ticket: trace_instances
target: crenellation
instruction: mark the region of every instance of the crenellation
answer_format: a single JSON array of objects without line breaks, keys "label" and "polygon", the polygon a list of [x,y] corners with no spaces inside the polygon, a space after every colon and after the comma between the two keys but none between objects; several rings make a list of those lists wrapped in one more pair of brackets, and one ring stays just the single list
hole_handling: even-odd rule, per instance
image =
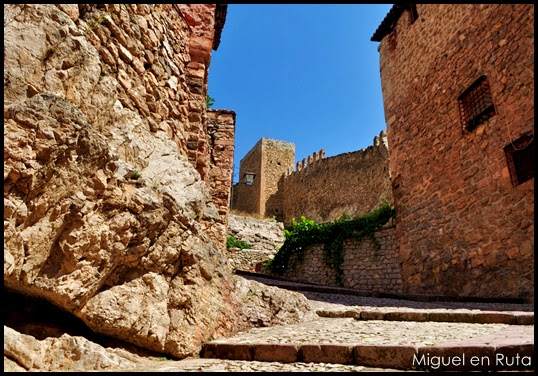
[{"label": "crenellation", "polygon": [[[274,216],[290,226],[292,218],[306,217],[321,222],[331,221],[339,217],[344,213],[353,216],[365,214],[378,208],[383,201],[392,202],[386,133],[382,131],[374,140],[374,145],[365,149],[326,158],[324,148],[298,161],[294,171],[292,162],[295,158],[274,148],[273,160],[282,160],[287,155],[288,165],[268,178],[270,165],[262,161],[271,159],[269,149],[263,145],[278,141],[262,138],[241,161],[241,178],[247,169],[255,173],[256,177],[253,185],[247,188],[241,181],[234,186],[234,198],[232,208],[266,216]],[[261,185],[267,184],[267,180],[273,182],[270,200]],[[264,208],[263,201],[271,203]],[[254,160],[258,161],[252,166]]]}]

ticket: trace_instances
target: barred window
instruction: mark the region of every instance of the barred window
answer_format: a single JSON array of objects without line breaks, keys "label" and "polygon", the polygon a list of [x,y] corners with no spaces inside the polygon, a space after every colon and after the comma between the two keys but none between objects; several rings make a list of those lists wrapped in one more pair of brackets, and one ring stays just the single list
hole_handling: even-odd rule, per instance
[{"label": "barred window", "polygon": [[489,85],[486,76],[482,76],[477,80],[458,97],[458,101],[462,126],[465,130],[470,131],[479,125],[486,121],[496,113],[493,102]]},{"label": "barred window", "polygon": [[507,145],[504,149],[507,159],[508,166],[510,173],[513,185],[516,186],[525,182],[533,178],[534,176],[534,137],[532,133],[529,133],[525,135]]}]

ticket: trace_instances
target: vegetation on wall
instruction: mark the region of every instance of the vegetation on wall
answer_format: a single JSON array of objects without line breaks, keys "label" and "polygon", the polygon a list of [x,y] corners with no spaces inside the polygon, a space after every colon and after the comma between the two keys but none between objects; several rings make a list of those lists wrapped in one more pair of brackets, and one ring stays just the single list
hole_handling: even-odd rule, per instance
[{"label": "vegetation on wall", "polygon": [[215,99],[208,94],[206,96],[206,106],[207,108],[211,108],[214,105]]},{"label": "vegetation on wall", "polygon": [[299,222],[293,219],[291,230],[284,230],[285,242],[272,259],[264,265],[271,271],[281,275],[285,270],[292,252],[297,254],[298,260],[301,261],[306,247],[316,244],[324,244],[324,261],[334,269],[336,273],[337,283],[342,284],[343,272],[342,268],[343,258],[343,241],[350,238],[360,240],[367,236],[373,240],[375,247],[377,243],[374,236],[374,231],[382,226],[395,216],[395,210],[386,203],[378,209],[366,215],[351,218],[345,214],[341,217],[332,222],[318,224],[312,220],[308,220],[303,216]]},{"label": "vegetation on wall", "polygon": [[227,248],[233,248],[248,249],[252,249],[252,245],[244,241],[241,241],[237,239],[233,236],[228,236],[227,239],[226,244]]}]

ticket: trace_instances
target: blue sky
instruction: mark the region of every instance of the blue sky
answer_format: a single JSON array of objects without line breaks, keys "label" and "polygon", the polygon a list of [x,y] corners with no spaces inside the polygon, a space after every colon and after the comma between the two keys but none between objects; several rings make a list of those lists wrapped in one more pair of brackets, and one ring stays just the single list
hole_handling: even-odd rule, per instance
[{"label": "blue sky", "polygon": [[372,146],[373,138],[386,128],[380,81],[378,43],[369,40],[390,9],[392,4],[342,4],[336,5],[314,4],[230,4],[218,51],[213,51],[209,73],[208,92],[215,100],[213,109],[227,109],[236,111],[235,158],[234,183],[236,180],[240,161],[262,136],[295,143],[296,162],[324,148],[328,157]]}]

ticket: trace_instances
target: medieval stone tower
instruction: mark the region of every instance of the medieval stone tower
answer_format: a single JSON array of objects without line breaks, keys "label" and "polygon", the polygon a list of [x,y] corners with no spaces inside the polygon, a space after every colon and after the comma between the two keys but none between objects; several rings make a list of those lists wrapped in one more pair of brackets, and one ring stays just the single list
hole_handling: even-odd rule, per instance
[{"label": "medieval stone tower", "polygon": [[236,210],[259,215],[265,217],[275,217],[280,220],[282,216],[282,191],[279,187],[279,180],[289,172],[293,171],[295,160],[295,147],[293,143],[262,137],[259,141],[245,156],[240,162],[240,169],[239,182],[233,186],[232,201],[231,208]]}]

